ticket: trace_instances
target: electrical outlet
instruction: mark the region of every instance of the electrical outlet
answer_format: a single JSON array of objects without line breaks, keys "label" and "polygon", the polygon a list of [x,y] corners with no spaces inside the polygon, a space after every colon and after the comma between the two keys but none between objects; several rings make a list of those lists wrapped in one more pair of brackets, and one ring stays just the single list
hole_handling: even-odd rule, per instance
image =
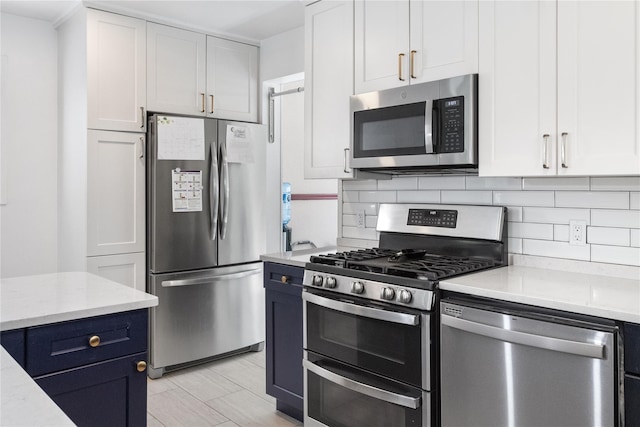
[{"label": "electrical outlet", "polygon": [[587,228],[586,221],[576,220],[570,220],[569,225],[569,243],[572,245],[579,245],[581,246],[586,245],[586,234]]},{"label": "electrical outlet", "polygon": [[358,210],[356,214],[356,224],[357,228],[365,228],[366,224],[366,220],[365,211],[363,210]]}]

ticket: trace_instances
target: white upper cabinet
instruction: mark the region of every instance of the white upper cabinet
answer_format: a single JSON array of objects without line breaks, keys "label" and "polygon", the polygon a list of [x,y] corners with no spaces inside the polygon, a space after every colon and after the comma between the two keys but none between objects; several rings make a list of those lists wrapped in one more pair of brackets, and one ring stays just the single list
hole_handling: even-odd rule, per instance
[{"label": "white upper cabinet", "polygon": [[403,0],[395,1],[359,0],[354,3],[355,49],[355,93],[362,93],[478,72],[478,1],[429,1]]},{"label": "white upper cabinet", "polygon": [[149,111],[205,116],[234,120],[257,122],[258,52],[258,48],[254,46],[213,37],[194,32],[152,23],[147,23],[147,103]]},{"label": "white upper cabinet", "polygon": [[354,174],[348,167],[349,147],[350,143],[349,96],[353,94],[353,1],[321,1],[306,7],[305,14],[305,178],[350,178]]},{"label": "white upper cabinet", "polygon": [[640,140],[637,127],[640,77],[638,64],[640,41],[637,24],[639,16],[638,2],[618,1],[568,2],[528,1],[506,2],[481,1],[479,17],[479,174],[485,176],[604,175],[640,175]]},{"label": "white upper cabinet", "polygon": [[206,35],[198,33],[148,22],[147,27],[147,105],[149,111],[194,115],[206,115]]},{"label": "white upper cabinet", "polygon": [[257,122],[258,116],[257,108],[258,84],[258,47],[208,36],[207,44],[207,114],[213,117],[250,122]]},{"label": "white upper cabinet", "polygon": [[88,127],[94,129],[115,130],[145,132],[146,82],[146,23],[142,20],[104,12],[87,9],[87,65]]}]

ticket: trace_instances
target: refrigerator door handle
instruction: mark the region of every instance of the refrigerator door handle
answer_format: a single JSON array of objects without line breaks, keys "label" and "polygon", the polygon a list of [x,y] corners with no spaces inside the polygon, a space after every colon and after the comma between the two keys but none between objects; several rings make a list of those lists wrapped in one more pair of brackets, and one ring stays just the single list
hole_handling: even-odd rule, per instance
[{"label": "refrigerator door handle", "polygon": [[229,184],[229,169],[227,153],[226,141],[221,141],[220,145],[221,155],[221,172],[222,170],[221,178],[221,182],[223,193],[221,207],[221,213],[222,217],[220,221],[220,238],[224,239],[226,235],[228,219],[229,203],[229,195],[230,191]]},{"label": "refrigerator door handle", "polygon": [[161,284],[162,287],[173,287],[208,284],[218,281],[225,280],[237,279],[261,273],[262,269],[260,268],[233,273],[210,276],[192,279],[177,280],[173,280],[163,281]]},{"label": "refrigerator door handle", "polygon": [[218,223],[219,195],[219,183],[218,160],[215,148],[215,142],[212,142],[210,146],[211,164],[209,180],[210,215],[210,221],[211,225],[210,230],[210,237],[212,241],[216,239]]}]

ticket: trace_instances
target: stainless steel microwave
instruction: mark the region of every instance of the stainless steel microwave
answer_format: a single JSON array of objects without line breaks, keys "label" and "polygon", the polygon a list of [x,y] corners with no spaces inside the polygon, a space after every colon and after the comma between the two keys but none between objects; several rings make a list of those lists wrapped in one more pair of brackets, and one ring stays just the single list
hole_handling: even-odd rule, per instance
[{"label": "stainless steel microwave", "polygon": [[421,171],[468,170],[477,170],[478,165],[477,142],[477,73],[441,80],[351,96],[350,102],[351,114],[351,167],[381,172],[396,173]]}]

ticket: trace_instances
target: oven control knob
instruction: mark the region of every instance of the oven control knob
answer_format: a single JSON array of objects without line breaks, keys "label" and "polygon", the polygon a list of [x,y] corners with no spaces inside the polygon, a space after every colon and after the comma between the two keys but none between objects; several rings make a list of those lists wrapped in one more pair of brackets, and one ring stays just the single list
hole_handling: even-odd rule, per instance
[{"label": "oven control knob", "polygon": [[323,283],[323,277],[319,275],[315,275],[313,276],[312,285],[314,286],[321,287]]},{"label": "oven control knob", "polygon": [[364,285],[362,282],[354,281],[353,283],[352,281],[351,292],[357,294],[362,294],[364,291]]},{"label": "oven control knob", "polygon": [[398,299],[401,303],[407,304],[411,302],[412,298],[412,295],[410,291],[403,289],[402,289],[399,294]]},{"label": "oven control knob", "polygon": [[333,277],[327,277],[325,281],[324,287],[327,288],[335,288],[336,286],[336,279]]},{"label": "oven control knob", "polygon": [[392,288],[388,288],[386,287],[382,289],[381,293],[381,297],[382,299],[391,301],[394,300],[395,296],[395,292]]}]

